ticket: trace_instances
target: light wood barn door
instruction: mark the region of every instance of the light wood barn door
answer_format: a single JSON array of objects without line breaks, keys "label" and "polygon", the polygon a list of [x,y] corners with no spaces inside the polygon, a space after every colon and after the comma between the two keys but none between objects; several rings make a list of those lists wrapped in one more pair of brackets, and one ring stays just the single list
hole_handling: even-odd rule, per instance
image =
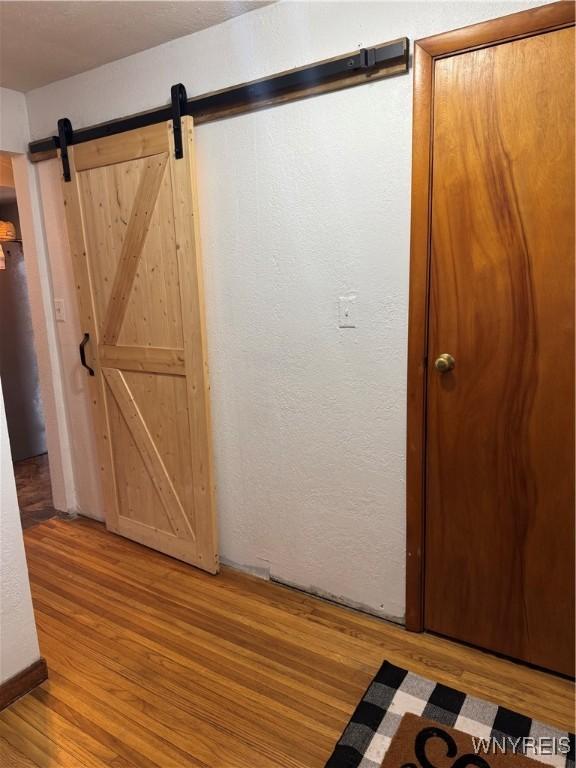
[{"label": "light wood barn door", "polygon": [[168,122],[70,147],[71,181],[62,183],[83,330],[90,334],[85,354],[96,375],[87,377],[93,405],[108,529],[214,573],[218,570],[218,561],[211,458],[209,395],[195,180],[192,117],[183,118],[184,158],[174,159],[172,124]]}]

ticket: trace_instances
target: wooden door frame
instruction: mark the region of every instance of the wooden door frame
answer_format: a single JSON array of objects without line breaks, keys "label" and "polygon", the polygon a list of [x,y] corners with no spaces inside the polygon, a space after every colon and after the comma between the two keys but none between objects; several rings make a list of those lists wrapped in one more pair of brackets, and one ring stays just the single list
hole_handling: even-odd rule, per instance
[{"label": "wooden door frame", "polygon": [[406,629],[418,632],[424,631],[424,595],[426,424],[429,284],[431,227],[430,220],[431,209],[433,85],[434,64],[437,59],[575,25],[575,5],[571,2],[564,0],[419,40],[414,45],[414,82],[412,168],[410,279],[409,298],[407,402],[407,467],[406,490],[407,551],[406,560]]}]

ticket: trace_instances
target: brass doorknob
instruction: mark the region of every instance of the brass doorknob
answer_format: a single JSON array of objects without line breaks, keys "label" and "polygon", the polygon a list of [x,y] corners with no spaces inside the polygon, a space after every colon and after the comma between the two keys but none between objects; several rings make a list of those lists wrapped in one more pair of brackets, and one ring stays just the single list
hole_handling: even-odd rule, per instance
[{"label": "brass doorknob", "polygon": [[455,366],[455,360],[453,356],[447,353],[443,353],[436,359],[434,364],[437,371],[441,373],[445,373],[452,370]]}]

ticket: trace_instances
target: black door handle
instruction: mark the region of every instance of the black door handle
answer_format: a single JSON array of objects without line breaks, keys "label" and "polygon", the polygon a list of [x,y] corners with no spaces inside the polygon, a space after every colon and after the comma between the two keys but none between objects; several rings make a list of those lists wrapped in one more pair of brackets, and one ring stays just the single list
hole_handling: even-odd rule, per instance
[{"label": "black door handle", "polygon": [[90,338],[89,333],[85,332],[83,339],[79,346],[80,358],[81,363],[83,367],[84,367],[88,370],[90,377],[95,375],[94,369],[89,366],[86,362],[85,351],[85,346]]}]

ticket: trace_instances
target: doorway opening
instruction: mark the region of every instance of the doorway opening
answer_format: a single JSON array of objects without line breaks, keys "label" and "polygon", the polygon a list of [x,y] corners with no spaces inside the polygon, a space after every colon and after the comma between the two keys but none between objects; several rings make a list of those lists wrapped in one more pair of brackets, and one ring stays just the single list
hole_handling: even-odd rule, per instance
[{"label": "doorway opening", "polygon": [[31,314],[31,301],[40,300],[29,293],[11,156],[0,152],[0,329],[0,377],[5,405],[12,459],[14,466],[22,524],[25,528],[57,515],[53,505],[46,440],[46,432]]}]

